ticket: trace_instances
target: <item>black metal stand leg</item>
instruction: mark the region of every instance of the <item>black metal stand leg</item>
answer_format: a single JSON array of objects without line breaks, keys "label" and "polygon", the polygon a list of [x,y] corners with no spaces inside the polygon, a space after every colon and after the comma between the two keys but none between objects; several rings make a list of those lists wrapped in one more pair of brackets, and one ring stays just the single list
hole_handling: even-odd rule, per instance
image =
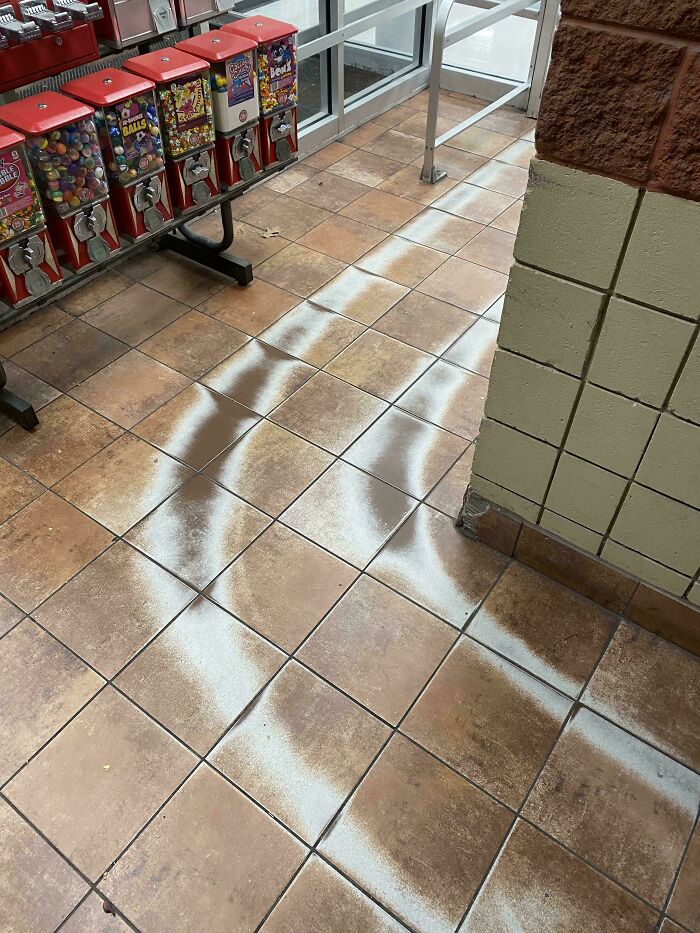
[{"label": "black metal stand leg", "polygon": [[39,421],[32,405],[5,388],[7,379],[4,367],[0,362],[0,411],[15,421],[21,426],[26,429],[30,429],[38,425]]}]

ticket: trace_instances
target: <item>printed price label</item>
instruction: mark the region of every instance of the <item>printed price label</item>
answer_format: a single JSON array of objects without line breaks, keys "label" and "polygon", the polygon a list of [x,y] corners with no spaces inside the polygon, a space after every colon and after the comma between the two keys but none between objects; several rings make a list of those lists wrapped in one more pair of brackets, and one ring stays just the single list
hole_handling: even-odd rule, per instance
[{"label": "printed price label", "polygon": [[154,24],[159,35],[175,30],[177,28],[171,5],[165,0],[149,0],[151,10]]}]

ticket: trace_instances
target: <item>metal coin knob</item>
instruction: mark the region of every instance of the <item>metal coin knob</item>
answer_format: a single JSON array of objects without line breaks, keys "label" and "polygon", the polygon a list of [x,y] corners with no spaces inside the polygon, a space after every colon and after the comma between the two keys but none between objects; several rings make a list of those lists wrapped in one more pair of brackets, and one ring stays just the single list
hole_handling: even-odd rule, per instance
[{"label": "metal coin knob", "polygon": [[34,235],[26,240],[16,244],[9,249],[8,254],[8,263],[12,271],[18,275],[24,275],[30,270],[39,267],[44,260],[45,256],[45,250],[44,243],[41,237]]},{"label": "metal coin knob", "polygon": [[162,187],[160,179],[156,175],[146,182],[136,186],[133,200],[134,206],[138,212],[142,212],[154,206],[160,199]]},{"label": "metal coin knob", "polygon": [[95,236],[88,240],[87,241],[87,252],[90,259],[95,262],[102,262],[109,258],[110,252],[108,245],[101,237]]},{"label": "metal coin knob", "polygon": [[29,294],[33,296],[39,296],[44,294],[51,288],[51,283],[47,274],[42,269],[34,268],[28,271],[24,277],[25,286]]},{"label": "metal coin knob", "polygon": [[101,233],[105,230],[107,221],[106,214],[103,207],[99,204],[76,215],[73,224],[73,231],[78,241],[85,242],[93,238],[99,238]]},{"label": "metal coin knob", "polygon": [[276,144],[276,152],[278,161],[283,162],[291,158],[292,152],[291,148],[287,139],[279,139]]},{"label": "metal coin knob", "polygon": [[187,158],[184,163],[182,175],[184,182],[189,185],[193,185],[198,181],[209,175],[210,167],[210,160],[209,155],[205,150],[194,156]]},{"label": "metal coin knob", "polygon": [[207,184],[202,181],[197,181],[191,186],[192,196],[194,203],[200,206],[210,200],[211,196],[211,192]]}]

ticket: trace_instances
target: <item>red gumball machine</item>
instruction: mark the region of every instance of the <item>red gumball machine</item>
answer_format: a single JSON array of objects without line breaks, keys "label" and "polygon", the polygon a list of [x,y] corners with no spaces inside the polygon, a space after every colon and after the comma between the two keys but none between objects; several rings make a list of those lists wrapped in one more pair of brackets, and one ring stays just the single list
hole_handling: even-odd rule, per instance
[{"label": "red gumball machine", "polygon": [[255,66],[256,42],[218,29],[181,41],[176,47],[210,62],[210,80],[216,135],[216,155],[219,177],[223,186],[234,188],[252,181],[262,170],[259,134],[259,105]]},{"label": "red gumball machine", "polygon": [[298,148],[297,137],[297,115],[296,111],[298,95],[296,49],[296,35],[298,31],[295,26],[263,16],[252,16],[222,26],[222,31],[231,32],[249,39],[257,44],[257,70],[262,123],[260,133],[264,168],[270,168],[289,161]]},{"label": "red gumball machine", "polygon": [[166,159],[166,167],[170,191],[177,213],[185,213],[203,206],[220,191],[214,155],[215,134],[209,78],[209,64],[204,60],[193,56],[177,48],[166,48],[129,59],[125,63],[125,68],[154,82],[160,124]]},{"label": "red gumball machine", "polygon": [[152,81],[125,71],[109,68],[71,81],[62,86],[62,91],[94,107],[96,123],[110,186],[110,194],[119,232],[133,242],[159,231],[173,216],[165,173],[164,154]]},{"label": "red gumball machine", "polygon": [[20,305],[29,299],[36,298],[48,292],[53,284],[61,279],[60,268],[45,223],[45,219],[36,185],[27,155],[24,137],[13,130],[0,126],[0,297],[13,306]]},{"label": "red gumball machine", "polygon": [[10,125],[26,135],[29,157],[46,212],[48,226],[53,240],[64,255],[66,264],[75,270],[103,261],[120,246],[108,196],[108,187],[92,108],[56,92],[47,91],[0,107],[0,122]]}]

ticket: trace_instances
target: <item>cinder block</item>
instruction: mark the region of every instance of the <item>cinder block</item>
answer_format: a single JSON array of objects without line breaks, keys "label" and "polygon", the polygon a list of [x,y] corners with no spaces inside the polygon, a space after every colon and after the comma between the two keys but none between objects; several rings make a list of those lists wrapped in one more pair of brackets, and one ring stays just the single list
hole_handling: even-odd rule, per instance
[{"label": "cinder block", "polygon": [[619,476],[592,464],[565,453],[560,459],[545,503],[547,508],[587,528],[601,533],[605,533],[624,494],[627,481]]},{"label": "cinder block", "polygon": [[676,385],[669,404],[670,410],[679,416],[700,424],[700,340],[696,340],[695,344],[684,364],[680,377]]},{"label": "cinder block", "polygon": [[505,423],[527,433],[553,444],[560,443],[574,404],[579,385],[579,380],[504,350],[497,350],[494,357],[485,408],[485,416]]},{"label": "cinder block", "polygon": [[630,488],[610,534],[611,539],[685,575],[692,576],[700,564],[700,511],[635,483]]},{"label": "cinder block", "polygon": [[698,258],[700,238],[700,202],[661,193],[645,193],[624,259],[615,291],[623,295],[694,320],[700,319],[700,262]]},{"label": "cinder block", "polygon": [[592,382],[632,398],[660,407],[668,394],[693,334],[693,327],[690,323],[618,298],[614,298],[610,301],[588,373],[588,377]]},{"label": "cinder block", "polygon": [[517,494],[477,475],[473,474],[470,480],[470,488],[486,499],[495,504],[503,507],[523,518],[536,522],[539,512],[540,506]]},{"label": "cinder block", "polygon": [[639,29],[650,30],[661,33],[678,36],[693,40],[700,40],[700,5],[694,0],[668,0],[662,4],[650,3],[646,0],[561,0],[561,12],[563,16],[575,16],[579,18],[630,26]]},{"label": "cinder block", "polygon": [[[700,172],[698,168],[698,120],[700,97],[700,54],[696,53],[692,58],[678,93],[668,129],[664,136],[655,168],[655,177],[665,190],[687,198],[700,199]],[[692,3],[696,20],[700,25],[700,4],[695,0],[683,0],[687,3]]]},{"label": "cinder block", "polygon": [[567,541],[594,555],[603,540],[603,536],[592,531],[555,513],[545,509],[539,524],[543,528],[552,532]]},{"label": "cinder block", "polygon": [[611,283],[637,197],[637,190],[621,182],[543,160],[534,158],[531,163],[529,185],[525,198],[514,253],[517,260],[555,274],[563,275],[589,285],[606,289]]},{"label": "cinder block", "polygon": [[644,455],[636,477],[639,482],[671,497],[700,509],[700,426],[679,419],[669,414],[663,414],[659,420],[650,443]]},{"label": "cinder block", "polygon": [[602,305],[603,293],[515,263],[511,269],[498,336],[499,346],[576,376],[581,375],[592,332]]},{"label": "cinder block", "polygon": [[484,419],[477,439],[472,472],[535,503],[541,503],[551,476],[558,449],[496,422]]},{"label": "cinder block", "polygon": [[626,477],[632,477],[654,428],[658,415],[656,410],[588,383],[583,389],[564,448],[582,458]]},{"label": "cinder block", "polygon": [[690,582],[690,578],[682,575],[637,552],[623,546],[609,539],[604,545],[601,556],[612,564],[637,576],[646,582],[659,587],[677,596],[682,596]]}]

